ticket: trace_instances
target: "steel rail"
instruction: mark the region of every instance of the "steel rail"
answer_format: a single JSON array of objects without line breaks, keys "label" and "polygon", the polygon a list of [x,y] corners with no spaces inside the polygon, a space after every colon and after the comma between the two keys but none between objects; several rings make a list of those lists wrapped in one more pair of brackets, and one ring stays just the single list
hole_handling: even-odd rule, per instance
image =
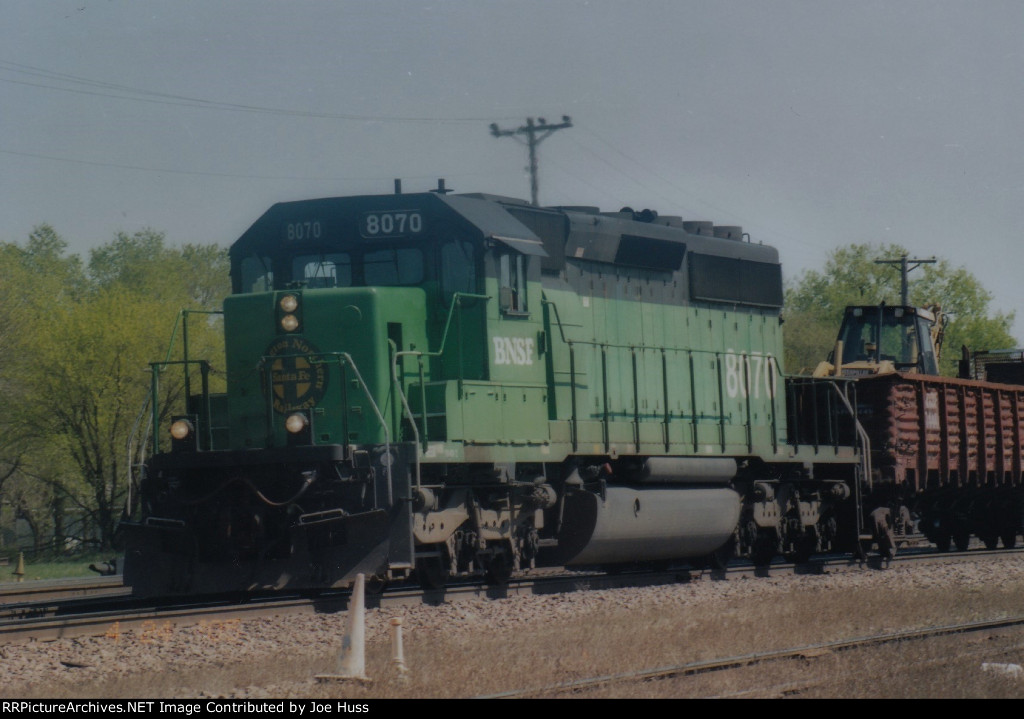
[{"label": "steel rail", "polygon": [[114,596],[127,593],[131,590],[124,586],[121,575],[112,575],[81,578],[70,578],[46,580],[35,580],[17,583],[11,582],[0,583],[0,608],[10,604],[36,600],[42,597],[50,600],[99,596]]},{"label": "steel rail", "polygon": [[779,650],[753,653],[704,661],[592,677],[533,688],[519,689],[475,697],[479,699],[514,698],[572,691],[613,683],[690,676],[722,670],[739,668],[778,660],[813,658],[824,654],[865,647],[878,646],[905,641],[923,639],[1024,625],[1024,614],[1014,617],[962,623],[857,637]]}]

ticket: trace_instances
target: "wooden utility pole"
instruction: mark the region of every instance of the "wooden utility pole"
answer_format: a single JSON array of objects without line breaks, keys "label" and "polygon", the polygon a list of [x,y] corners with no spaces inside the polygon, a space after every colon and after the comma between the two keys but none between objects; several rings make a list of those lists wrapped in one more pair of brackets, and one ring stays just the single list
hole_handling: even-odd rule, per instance
[{"label": "wooden utility pole", "polygon": [[[908,273],[923,264],[933,264],[937,261],[934,257],[930,259],[909,259],[905,253],[900,259],[890,260],[876,260],[875,264],[899,265],[901,274],[901,306],[908,306]],[[913,266],[908,267],[908,263],[914,263]]]},{"label": "wooden utility pole", "polygon": [[538,177],[537,145],[557,130],[572,127],[570,116],[563,116],[560,124],[548,124],[544,118],[528,118],[525,125],[512,130],[501,130],[495,122],[490,125],[491,134],[497,138],[510,136],[516,139],[519,134],[527,137],[526,143],[529,149],[531,184],[531,201],[534,206],[538,205],[539,188]]}]

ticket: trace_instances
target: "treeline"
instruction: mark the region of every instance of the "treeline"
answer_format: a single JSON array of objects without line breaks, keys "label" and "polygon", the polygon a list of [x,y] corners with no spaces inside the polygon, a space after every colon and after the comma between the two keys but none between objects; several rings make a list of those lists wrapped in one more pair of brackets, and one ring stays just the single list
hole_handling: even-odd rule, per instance
[{"label": "treeline", "polygon": [[[48,545],[58,550],[86,542],[109,548],[125,502],[129,462],[127,441],[149,395],[149,363],[182,351],[168,346],[180,309],[217,310],[229,289],[227,251],[214,245],[169,247],[162,233],[148,230],[129,235],[123,233],[82,257],[67,252],[67,244],[49,225],[40,225],[24,243],[0,243],[0,421],[0,513],[9,529],[12,517],[23,521],[30,529],[36,550]],[[190,325],[190,346],[203,356],[222,357],[219,320]],[[182,404],[182,381],[171,377],[161,383],[161,398],[167,405]]]}]

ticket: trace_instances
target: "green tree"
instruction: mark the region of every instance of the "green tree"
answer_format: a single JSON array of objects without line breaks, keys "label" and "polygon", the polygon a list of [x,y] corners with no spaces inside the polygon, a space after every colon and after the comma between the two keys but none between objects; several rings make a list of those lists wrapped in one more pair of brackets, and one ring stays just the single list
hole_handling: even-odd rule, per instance
[{"label": "green tree", "polygon": [[[227,252],[214,246],[167,247],[162,234],[149,229],[132,235],[118,234],[113,241],[92,251],[85,265],[78,257],[66,255],[66,246],[51,228],[41,226],[24,246],[0,245],[0,269],[11,270],[1,296],[20,303],[9,334],[0,325],[0,362],[6,362],[4,399],[18,406],[18,455],[8,454],[8,462],[18,460],[19,485],[0,488],[4,495],[13,497],[15,489],[37,488],[34,495],[22,493],[25,511],[40,514],[38,502],[47,501],[52,534],[59,539],[64,533],[64,516],[70,509],[98,530],[105,547],[111,543],[126,493],[129,460],[126,446],[137,417],[149,396],[149,362],[163,359],[169,353],[168,342],[180,309],[207,310],[215,308],[228,291]],[[219,323],[212,321],[190,325],[190,342],[198,351],[219,356]],[[161,382],[161,399],[165,404],[183,403],[181,378],[170,377]],[[11,340],[13,351],[3,354],[4,338]]]},{"label": "green tree", "polygon": [[[875,263],[879,259],[897,259],[908,252],[896,244],[883,245],[859,244],[840,248],[831,253],[822,271],[807,271],[785,290],[785,314],[786,366],[789,371],[811,369],[828,355],[837,335],[844,308],[848,305],[899,304],[901,285],[899,270],[893,266]],[[922,265],[908,276],[909,304],[923,307],[937,303],[948,317],[939,370],[946,375],[955,376],[961,344],[975,350],[1014,347],[1017,343],[1010,333],[1014,314],[990,310],[991,296],[974,276],[963,268],[955,268],[944,258],[935,263]]]},{"label": "green tree", "polygon": [[39,479],[38,470],[44,466],[48,472],[59,472],[60,462],[52,457],[52,450],[47,437],[37,435],[28,418],[38,398],[31,383],[25,381],[24,371],[33,361],[29,338],[47,331],[46,317],[51,310],[72,301],[83,290],[85,278],[78,258],[65,256],[66,244],[50,225],[40,225],[33,229],[24,245],[0,243],[0,389],[5,411],[0,414],[0,472],[4,477],[0,490],[0,500],[13,509],[12,517],[26,521],[31,531],[35,548],[41,548],[48,538],[61,533],[59,527],[59,503],[55,503],[52,485]]}]

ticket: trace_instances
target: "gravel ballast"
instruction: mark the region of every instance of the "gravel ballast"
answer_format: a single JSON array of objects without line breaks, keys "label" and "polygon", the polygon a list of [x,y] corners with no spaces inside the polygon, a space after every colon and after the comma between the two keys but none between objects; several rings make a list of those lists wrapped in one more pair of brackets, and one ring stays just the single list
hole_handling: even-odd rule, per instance
[{"label": "gravel ballast", "polygon": [[[345,614],[298,615],[200,623],[192,626],[154,625],[111,632],[99,637],[10,644],[0,647],[0,675],[4,698],[33,697],[152,696],[152,691],[172,692],[176,698],[217,696],[237,698],[300,697],[316,692],[315,673],[332,671],[331,658],[339,653],[346,621]],[[564,594],[519,596],[501,600],[469,599],[436,606],[421,605],[366,611],[366,638],[369,649],[388,647],[390,619],[402,616],[406,641],[465,636],[469,642],[479,632],[489,636],[532,631],[589,615],[654,609],[665,615],[685,613],[699,607],[753,600],[766,604],[811,591],[840,593],[919,590],[941,593],[954,586],[978,587],[979,591],[997,591],[1024,583],[1024,562],[1013,556],[1005,558],[983,558],[975,562],[919,566],[894,564],[891,569],[842,572],[830,575],[792,575],[714,581],[705,577],[688,583],[637,588],[583,591]],[[224,686],[225,669],[281,662],[297,666],[301,660],[311,664],[307,678],[239,674],[239,685]],[[152,684],[153,676],[179,676],[181,683]],[[204,679],[216,675],[221,678],[208,684]]]}]

